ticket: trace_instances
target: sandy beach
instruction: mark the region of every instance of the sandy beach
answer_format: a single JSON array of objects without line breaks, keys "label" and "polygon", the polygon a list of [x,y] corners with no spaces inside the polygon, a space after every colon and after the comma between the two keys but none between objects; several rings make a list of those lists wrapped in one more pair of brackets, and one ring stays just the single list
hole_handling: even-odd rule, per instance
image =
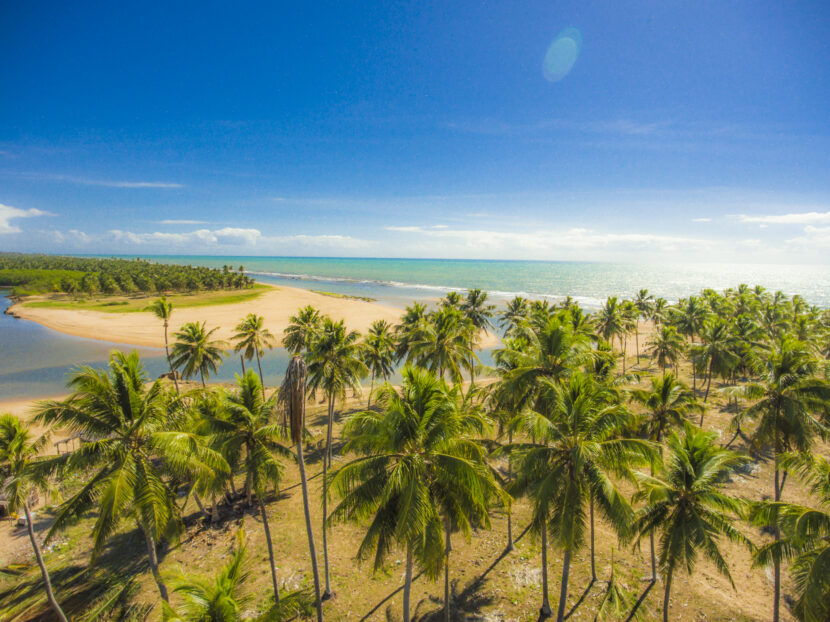
[{"label": "sandy beach", "polygon": [[[298,288],[280,286],[269,290],[253,300],[237,303],[174,309],[170,325],[170,335],[187,322],[206,322],[208,329],[218,327],[214,338],[228,341],[233,334],[235,326],[250,312],[264,316],[265,325],[280,342],[291,317],[302,307],[310,305],[320,310],[321,314],[344,320],[348,328],[364,332],[376,319],[384,319],[393,324],[399,321],[403,309],[361,300],[329,296]],[[110,342],[148,347],[164,347],[164,338],[161,321],[150,312],[112,313],[88,310],[76,310],[26,307],[17,303],[10,308],[10,312],[17,317],[36,322],[51,329],[75,336]],[[482,336],[481,347],[492,347],[498,343],[498,337],[486,332]]]}]

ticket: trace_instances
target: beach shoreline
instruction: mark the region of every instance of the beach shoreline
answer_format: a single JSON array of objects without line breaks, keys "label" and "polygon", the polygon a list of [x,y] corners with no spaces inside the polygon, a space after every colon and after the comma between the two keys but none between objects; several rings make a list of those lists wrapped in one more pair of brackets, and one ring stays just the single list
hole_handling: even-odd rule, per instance
[{"label": "beach shoreline", "polygon": [[[251,300],[235,303],[193,307],[174,308],[169,330],[169,337],[187,322],[205,322],[208,329],[219,328],[214,335],[216,339],[229,341],[234,332],[234,328],[249,312],[263,316],[266,326],[280,342],[291,318],[300,308],[310,305],[336,320],[343,319],[349,329],[365,332],[374,320],[383,319],[393,324],[399,321],[402,310],[391,306],[357,299],[331,296],[304,289],[280,285]],[[79,337],[132,346],[163,348],[165,344],[162,322],[148,310],[129,313],[110,313],[90,310],[31,307],[16,303],[9,308],[8,313],[19,319],[32,321],[55,331]],[[493,347],[499,339],[490,333],[482,335],[482,347]]]}]

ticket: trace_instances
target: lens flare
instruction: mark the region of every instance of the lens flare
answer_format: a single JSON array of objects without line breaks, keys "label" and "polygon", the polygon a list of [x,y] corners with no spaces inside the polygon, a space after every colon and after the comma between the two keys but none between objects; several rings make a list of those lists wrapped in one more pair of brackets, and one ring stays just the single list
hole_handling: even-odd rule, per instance
[{"label": "lens flare", "polygon": [[543,63],[543,75],[549,82],[558,82],[568,75],[576,61],[580,53],[582,45],[582,36],[578,29],[570,27],[561,31],[552,42],[547,51]]}]

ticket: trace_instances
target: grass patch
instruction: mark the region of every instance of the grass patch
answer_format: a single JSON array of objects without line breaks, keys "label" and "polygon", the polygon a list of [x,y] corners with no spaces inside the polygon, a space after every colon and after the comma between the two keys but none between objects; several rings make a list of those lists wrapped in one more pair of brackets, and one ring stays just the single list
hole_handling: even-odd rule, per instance
[{"label": "grass patch", "polygon": [[343,299],[358,300],[369,302],[376,302],[377,299],[369,297],[356,296],[333,292],[329,292],[316,290],[311,290],[312,292],[320,295]]},{"label": "grass patch", "polygon": [[[97,296],[93,298],[76,298],[63,294],[56,294],[46,298],[40,297],[36,299],[23,301],[22,306],[32,308],[47,308],[77,310],[90,310],[111,313],[129,313],[146,311],[151,303],[159,297],[158,295],[108,296]],[[171,294],[166,297],[176,308],[197,307],[240,303],[255,299],[274,288],[264,284],[255,284],[252,288],[241,290],[226,290]]]}]

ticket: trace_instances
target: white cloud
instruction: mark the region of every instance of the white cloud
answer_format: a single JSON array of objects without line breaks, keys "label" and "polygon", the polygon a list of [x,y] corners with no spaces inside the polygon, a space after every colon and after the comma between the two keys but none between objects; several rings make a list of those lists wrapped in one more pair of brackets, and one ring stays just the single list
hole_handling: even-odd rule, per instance
[{"label": "white cloud", "polygon": [[51,213],[32,208],[30,209],[21,209],[6,205],[0,204],[0,234],[9,234],[20,233],[20,228],[10,223],[11,219],[26,218],[51,215]]},{"label": "white cloud", "polygon": [[140,233],[118,230],[112,230],[108,232],[109,238],[113,241],[137,245],[175,245],[179,246],[197,243],[201,245],[221,245],[254,246],[262,236],[258,229],[226,228],[214,230],[204,229],[183,233],[156,232],[148,233]]},{"label": "white cloud", "polygon": [[172,189],[185,187],[181,183],[163,181],[127,180],[111,180],[81,177],[60,174],[20,172],[11,174],[24,178],[38,180],[36,179],[71,183],[90,186],[95,186],[130,189],[141,188]]},{"label": "white cloud", "polygon": [[808,251],[814,251],[824,249],[830,249],[830,226],[826,227],[818,227],[809,225],[804,228],[802,236],[787,240],[787,243],[793,246],[801,247]]},{"label": "white cloud", "polygon": [[582,228],[573,228],[565,230],[538,230],[527,233],[483,230],[437,229],[430,227],[408,226],[388,226],[385,230],[407,233],[414,233],[432,238],[449,239],[460,245],[479,250],[514,249],[519,248],[525,251],[553,251],[558,250],[626,248],[672,251],[680,249],[699,249],[711,246],[711,242],[701,239],[669,235],[645,233],[604,233]]},{"label": "white cloud", "polygon": [[812,212],[792,213],[773,215],[753,215],[741,214],[737,216],[739,222],[746,223],[769,224],[793,224],[830,223],[830,211],[822,212],[810,211]]},{"label": "white cloud", "polygon": [[712,221],[712,218],[704,217],[701,217],[697,218],[691,218],[692,222],[701,223],[708,223]]},{"label": "white cloud", "polygon": [[159,221],[158,220],[159,224],[168,225],[191,225],[208,224],[207,221],[199,220],[177,219],[166,219]]}]

